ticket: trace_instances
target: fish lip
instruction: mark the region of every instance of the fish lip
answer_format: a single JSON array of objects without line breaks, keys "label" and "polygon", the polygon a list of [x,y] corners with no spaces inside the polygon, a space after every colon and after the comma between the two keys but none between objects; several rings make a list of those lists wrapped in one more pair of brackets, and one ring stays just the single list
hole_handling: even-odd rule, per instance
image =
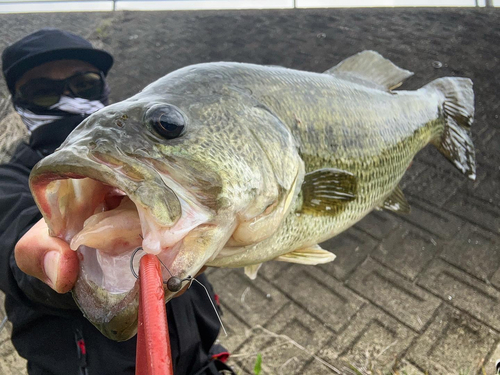
[{"label": "fish lip", "polygon": [[[38,185],[46,185],[55,180],[73,178],[77,179],[80,178],[88,177],[103,183],[123,190],[129,197],[134,196],[136,189],[135,183],[139,182],[135,177],[122,174],[117,172],[112,168],[104,164],[93,160],[92,154],[84,155],[66,150],[59,150],[43,159],[35,165],[30,174],[29,181],[30,187],[36,198],[39,198],[37,194],[37,189]],[[143,166],[154,176],[154,183],[161,185],[166,189],[170,190],[170,188],[164,184],[160,176],[151,168],[144,164]],[[54,166],[57,166],[58,171],[54,172]]]},{"label": "fish lip", "polygon": [[[136,281],[133,288],[128,293],[122,293],[123,298],[109,310],[101,308],[106,302],[106,298],[101,298],[103,289],[85,277],[79,277],[74,287],[71,292],[76,303],[80,308],[86,318],[107,337],[115,341],[125,341],[133,337],[137,332],[139,283]],[[93,305],[94,309],[88,308]],[[86,298],[85,302],[81,298]]]},{"label": "fish lip", "polygon": [[[44,195],[45,189],[49,183],[57,180],[70,179],[81,179],[87,177],[108,185],[121,189],[128,195],[130,195],[124,189],[123,183],[119,184],[120,177],[111,171],[111,169],[87,158],[81,157],[73,153],[69,154],[63,151],[57,151],[53,154],[48,156],[37,163],[30,173],[29,182],[30,188],[37,204],[44,215],[49,215],[50,220],[50,207],[49,203]],[[57,171],[54,171],[54,164],[57,165]]]}]

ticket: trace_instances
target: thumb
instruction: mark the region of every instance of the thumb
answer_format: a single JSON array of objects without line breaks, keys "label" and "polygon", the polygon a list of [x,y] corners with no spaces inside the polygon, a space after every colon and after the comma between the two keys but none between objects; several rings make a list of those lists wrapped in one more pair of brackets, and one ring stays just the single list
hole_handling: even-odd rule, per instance
[{"label": "thumb", "polygon": [[79,268],[79,261],[77,253],[70,249],[69,245],[64,241],[58,238],[50,236],[47,225],[42,218],[17,242],[15,249],[15,257],[18,267],[24,272],[39,279],[48,285],[57,292],[62,293],[66,293],[72,289],[78,276]]}]

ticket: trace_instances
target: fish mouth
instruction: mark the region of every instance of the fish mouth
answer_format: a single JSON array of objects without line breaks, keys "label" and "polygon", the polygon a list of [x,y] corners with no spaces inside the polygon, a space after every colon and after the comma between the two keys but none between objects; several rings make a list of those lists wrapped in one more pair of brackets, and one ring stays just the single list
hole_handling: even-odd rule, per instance
[{"label": "fish mouth", "polygon": [[[33,170],[30,180],[30,187],[37,203],[48,225],[51,235],[64,239],[77,254],[80,261],[80,273],[72,291],[74,299],[86,317],[107,337],[117,341],[124,341],[134,336],[137,329],[137,318],[139,285],[131,270],[131,265],[137,273],[141,252],[131,260],[135,249],[142,247],[145,252],[157,255],[167,267],[171,267],[181,249],[184,238],[192,229],[202,226],[209,220],[209,215],[193,201],[185,191],[174,192],[165,182],[169,177],[161,176],[149,167],[143,167],[139,173],[123,173],[124,167],[119,170],[86,158],[74,161],[74,154],[66,157],[63,149],[41,161]],[[168,278],[169,272],[164,269],[164,277]]]}]

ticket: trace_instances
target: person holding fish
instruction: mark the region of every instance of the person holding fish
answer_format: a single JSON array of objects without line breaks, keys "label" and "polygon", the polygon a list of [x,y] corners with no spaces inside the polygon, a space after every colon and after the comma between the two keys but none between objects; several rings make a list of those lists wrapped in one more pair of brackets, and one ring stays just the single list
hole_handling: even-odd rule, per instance
[{"label": "person holding fish", "polygon": [[[70,293],[77,279],[81,258],[65,241],[51,236],[30,192],[28,181],[30,171],[37,162],[52,153],[82,120],[107,105],[109,92],[106,77],[113,63],[113,57],[105,51],[96,49],[87,40],[68,32],[56,29],[42,29],[25,37],[6,48],[2,55],[2,70],[16,110],[30,133],[29,143],[21,143],[10,162],[0,166],[0,243],[2,247],[0,254],[0,288],[5,294],[5,308],[12,325],[12,342],[21,356],[28,359],[28,374],[132,374],[135,370],[136,338],[120,342],[107,338],[82,314]],[[204,289],[196,285],[167,304],[172,358],[175,374],[218,374],[221,369],[231,371],[221,360],[228,357],[223,347],[214,344],[220,329],[220,324]],[[206,287],[214,299],[213,288],[202,273],[197,280]]]}]

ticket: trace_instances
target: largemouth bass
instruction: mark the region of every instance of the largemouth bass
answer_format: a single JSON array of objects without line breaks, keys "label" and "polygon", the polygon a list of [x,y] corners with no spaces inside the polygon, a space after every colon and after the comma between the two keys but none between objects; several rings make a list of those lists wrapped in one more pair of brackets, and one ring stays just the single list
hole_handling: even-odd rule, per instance
[{"label": "largemouth bass", "polygon": [[[126,340],[135,334],[137,323],[137,283],[129,268],[132,251],[137,248],[158,256],[167,267],[164,278],[189,279],[204,266],[225,267],[244,267],[249,276],[254,277],[263,261],[276,260],[307,264],[317,264],[333,261],[336,256],[317,245],[347,229],[374,209],[383,208],[395,211],[410,211],[398,184],[417,152],[429,143],[433,144],[462,172],[471,179],[475,178],[474,148],[469,136],[474,112],[472,82],[465,78],[440,78],[415,91],[393,91],[412,73],[396,66],[375,52],[365,51],[347,59],[323,74],[239,63],[211,63],[189,66],[171,73],[151,84],[135,96],[97,111],[78,126],[56,152],[39,162],[29,178],[32,192],[53,236],[63,239],[80,255],[81,267],[73,295],[86,317],[107,336],[116,340]],[[171,299],[177,292],[166,289],[166,300]]]}]

